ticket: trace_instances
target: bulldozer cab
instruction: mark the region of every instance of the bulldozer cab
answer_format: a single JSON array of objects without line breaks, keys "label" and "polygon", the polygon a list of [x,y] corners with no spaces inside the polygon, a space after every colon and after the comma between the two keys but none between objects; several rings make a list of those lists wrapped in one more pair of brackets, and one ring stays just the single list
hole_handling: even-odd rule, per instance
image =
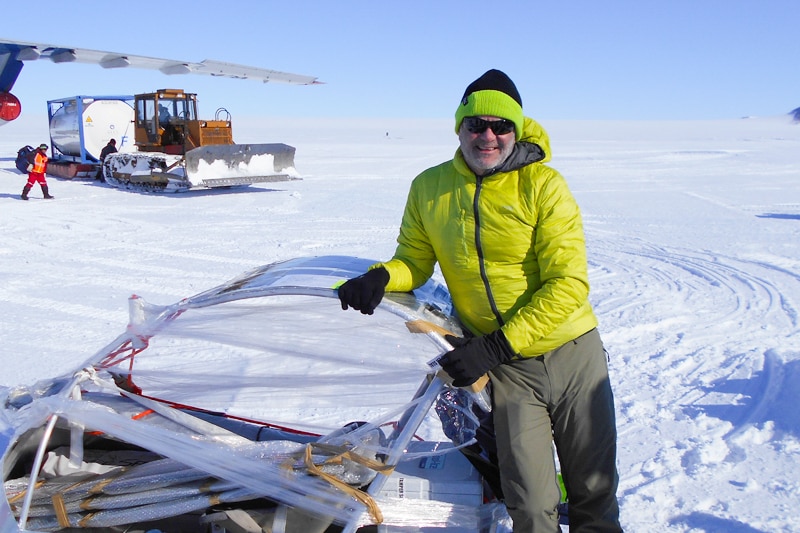
[{"label": "bulldozer cab", "polygon": [[230,116],[220,119],[202,121],[198,119],[196,94],[183,92],[177,89],[163,89],[155,92],[135,95],[135,142],[140,152],[162,152],[175,155],[182,155],[190,150],[201,146],[233,144]]}]

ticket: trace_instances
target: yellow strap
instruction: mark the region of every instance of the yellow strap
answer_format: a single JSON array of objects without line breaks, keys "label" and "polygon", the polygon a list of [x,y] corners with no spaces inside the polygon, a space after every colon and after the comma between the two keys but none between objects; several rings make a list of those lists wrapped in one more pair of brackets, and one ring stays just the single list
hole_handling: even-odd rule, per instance
[{"label": "yellow strap", "polygon": [[79,506],[82,510],[92,510],[92,504],[95,497],[90,497],[83,500],[82,500]]},{"label": "yellow strap", "polygon": [[309,472],[327,481],[331,484],[365,505],[376,524],[382,523],[383,519],[383,515],[374,499],[366,493],[352,487],[335,477],[321,471],[319,467],[315,465],[312,459],[312,445],[308,444],[305,450],[305,464]]},{"label": "yellow strap", "polygon": [[340,464],[342,459],[346,459],[366,467],[372,470],[388,475],[394,470],[395,466],[387,465],[379,461],[362,456],[343,446],[333,445],[322,443],[310,443],[309,445],[320,452],[325,453],[332,454],[333,456],[325,460],[323,464]]},{"label": "yellow strap", "polygon": [[406,323],[407,329],[412,333],[423,333],[427,334],[433,332],[435,332],[443,336],[448,335],[457,336],[454,332],[450,331],[443,327],[426,320],[420,319],[408,321]]},{"label": "yellow strap", "polygon": [[86,515],[80,520],[79,519],[78,525],[79,527],[83,528],[87,527],[87,525],[94,517],[97,513],[90,513]]},{"label": "yellow strap", "polygon": [[200,486],[200,492],[203,493],[211,492],[211,488],[216,481],[216,480],[212,478],[210,479],[209,479]]},{"label": "yellow strap", "polygon": [[[27,492],[27,488],[20,492],[9,498],[8,497],[8,502],[13,505],[24,498]],[[44,480],[38,480],[34,485],[34,490],[37,490],[46,484]]]},{"label": "yellow strap", "polygon": [[[101,494],[104,490],[107,485],[118,478],[129,470],[129,467],[123,467],[113,472],[113,474],[90,487],[88,491],[90,495],[91,494]],[[79,481],[76,485],[92,481],[90,478],[89,480]]]},{"label": "yellow strap", "polygon": [[470,385],[466,387],[472,392],[477,393],[484,389],[487,384],[488,384],[490,379],[488,374],[484,374],[475,381],[475,382]]},{"label": "yellow strap", "polygon": [[59,524],[62,528],[66,528],[70,526],[68,515],[63,497],[61,493],[55,493],[51,498],[54,510],[56,514],[57,520]]},{"label": "yellow strap", "polygon": [[[433,332],[439,333],[441,335],[451,335],[456,336],[455,333],[451,332],[444,328],[426,320],[418,319],[411,321],[407,321],[406,326],[411,333],[423,333],[427,334]],[[467,387],[471,392],[478,393],[488,384],[490,378],[488,374],[484,374],[475,382]],[[440,376],[445,382],[451,382],[451,378],[443,371]]]},{"label": "yellow strap", "polygon": [[116,479],[116,475],[115,477],[110,477],[100,481],[91,487],[88,492],[90,494],[102,494],[106,486]]}]

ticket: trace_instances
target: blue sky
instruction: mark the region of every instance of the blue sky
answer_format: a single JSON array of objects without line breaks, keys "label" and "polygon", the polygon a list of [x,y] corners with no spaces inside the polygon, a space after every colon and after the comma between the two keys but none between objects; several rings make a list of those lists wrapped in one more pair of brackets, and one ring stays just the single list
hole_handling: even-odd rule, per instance
[{"label": "blue sky", "polygon": [[800,106],[799,35],[800,0],[677,0],[662,2],[644,0],[568,1],[369,1],[249,0],[225,2],[198,0],[172,6],[149,0],[125,3],[85,1],[80,9],[62,1],[41,0],[27,9],[25,18],[6,21],[0,37],[191,61],[212,59],[315,76],[326,85],[294,86],[196,76],[170,76],[143,70],[106,70],[90,65],[56,65],[46,61],[27,63],[13,91],[23,103],[23,112],[46,113],[46,100],[77,95],[133,94],[171,86],[199,94],[202,118],[211,118],[218,107],[225,107],[235,116],[451,118],[465,87],[488,68],[499,68],[510,75],[520,89],[526,114],[537,119],[711,119],[779,115]]}]

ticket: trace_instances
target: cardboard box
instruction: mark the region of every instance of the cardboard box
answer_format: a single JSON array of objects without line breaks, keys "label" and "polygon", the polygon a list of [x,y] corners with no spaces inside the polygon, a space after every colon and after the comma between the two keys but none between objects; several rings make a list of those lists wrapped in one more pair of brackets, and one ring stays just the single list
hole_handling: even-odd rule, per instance
[{"label": "cardboard box", "polygon": [[[479,474],[466,457],[457,451],[445,454],[428,456],[417,459],[401,462],[385,483],[380,493],[381,496],[400,498],[432,500],[461,505],[480,506],[483,502],[483,483]],[[411,442],[408,453],[418,453],[432,450],[436,442]]]}]

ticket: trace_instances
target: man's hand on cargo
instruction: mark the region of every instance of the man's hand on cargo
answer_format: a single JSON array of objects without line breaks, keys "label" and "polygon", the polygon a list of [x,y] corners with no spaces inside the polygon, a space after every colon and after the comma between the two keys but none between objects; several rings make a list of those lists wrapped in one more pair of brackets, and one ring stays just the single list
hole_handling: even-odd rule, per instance
[{"label": "man's hand on cargo", "polygon": [[384,267],[379,267],[368,271],[364,274],[355,278],[350,279],[338,288],[338,294],[343,310],[347,310],[348,306],[359,311],[363,314],[372,315],[375,309],[381,301],[385,293],[385,288],[388,283],[390,277],[388,272]]},{"label": "man's hand on cargo", "polygon": [[513,358],[517,355],[510,346],[501,329],[481,337],[464,338],[446,335],[444,339],[455,348],[451,351],[446,353],[439,361],[441,366],[453,380],[453,386],[458,387],[466,387],[472,384],[488,371]]}]

